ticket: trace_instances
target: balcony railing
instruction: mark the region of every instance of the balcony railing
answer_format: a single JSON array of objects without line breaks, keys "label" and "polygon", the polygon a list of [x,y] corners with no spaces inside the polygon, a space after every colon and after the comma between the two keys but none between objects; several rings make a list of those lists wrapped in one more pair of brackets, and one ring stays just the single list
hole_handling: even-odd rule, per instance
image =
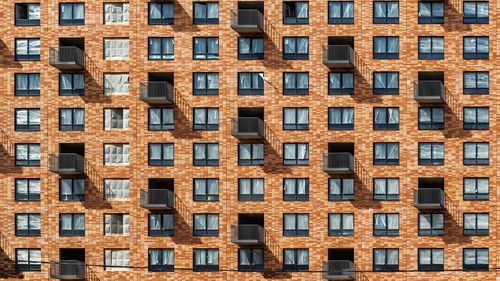
[{"label": "balcony railing", "polygon": [[174,192],[170,190],[166,189],[149,189],[145,190],[141,190],[140,195],[140,204],[142,208],[151,209],[174,209]]},{"label": "balcony railing", "polygon": [[57,155],[49,155],[49,171],[62,175],[80,175],[85,173],[85,164],[84,166],[85,161],[84,157],[75,153],[60,153]]},{"label": "balcony railing", "polygon": [[445,197],[444,190],[440,188],[420,188],[414,191],[414,206],[420,209],[441,209],[445,208]]},{"label": "balcony railing", "polygon": [[250,224],[241,224],[237,225],[231,225],[231,239],[232,243],[244,245],[256,245],[265,243],[265,231],[263,226]]},{"label": "balcony railing", "polygon": [[86,266],[84,262],[73,260],[65,260],[61,261],[50,261],[50,277],[53,278],[58,279],[77,280],[81,280],[86,279]]},{"label": "balcony railing", "polygon": [[62,46],[58,47],[51,47],[49,50],[49,61],[50,65],[62,70],[80,70],[85,68],[85,55],[84,51],[79,48],[75,46]]},{"label": "balcony railing", "polygon": [[333,68],[354,68],[354,49],[349,45],[329,45],[324,47],[323,48],[323,64]]},{"label": "balcony railing", "polygon": [[324,278],[330,280],[355,280],[356,276],[355,268],[355,264],[351,261],[347,260],[330,260],[323,263],[324,273]]},{"label": "balcony railing", "polygon": [[257,117],[239,117],[232,120],[232,135],[240,139],[262,139],[265,137],[264,130],[264,121]]},{"label": "balcony railing", "polygon": [[443,103],[445,100],[445,87],[442,81],[415,81],[414,86],[414,96],[415,100],[421,103]]},{"label": "balcony railing", "polygon": [[258,10],[252,9],[243,9],[235,11],[231,11],[231,28],[240,33],[260,33],[264,32],[264,17],[262,13]]},{"label": "balcony railing", "polygon": [[140,82],[140,99],[147,103],[152,104],[174,104],[174,88],[172,84],[168,82],[160,81],[150,81],[146,82]]},{"label": "balcony railing", "polygon": [[351,153],[345,152],[335,152],[333,153],[327,153],[323,155],[323,171],[332,174],[350,174],[354,173],[354,167],[355,165],[354,161],[354,157]]}]

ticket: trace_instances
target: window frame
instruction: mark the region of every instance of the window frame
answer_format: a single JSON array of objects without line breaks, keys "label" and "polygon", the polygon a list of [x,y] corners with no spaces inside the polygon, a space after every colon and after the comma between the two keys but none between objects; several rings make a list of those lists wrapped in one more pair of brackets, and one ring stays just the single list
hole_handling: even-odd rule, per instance
[{"label": "window frame", "polygon": [[[103,143],[103,165],[106,166],[126,166],[130,165],[130,144],[128,143],[111,143],[105,142],[107,143]],[[114,148],[119,149],[121,149],[121,157],[122,161],[120,162],[113,162],[112,159],[113,157],[117,157],[118,153],[114,154],[111,150]],[[106,161],[106,147],[109,146],[110,148],[110,152],[109,156],[111,161],[107,162]],[[126,155],[123,150],[127,147],[129,151]],[[124,156],[127,155],[127,158],[125,162]]]},{"label": "window frame", "polygon": [[[463,270],[468,271],[488,271],[489,269],[489,248],[463,248]],[[488,260],[488,264],[484,265],[485,264],[478,264],[478,250],[482,251],[486,250]],[[466,250],[467,251],[474,251],[475,260],[475,264],[466,264],[465,255]]]},{"label": "window frame", "polygon": [[[473,165],[489,165],[489,157],[490,149],[489,142],[464,142],[463,145],[463,164],[464,166]],[[477,157],[478,147],[479,143],[480,145],[484,145],[486,144],[488,148],[488,158],[479,158]],[[476,158],[466,158],[465,147],[468,145],[475,145],[475,148]]]},{"label": "window frame", "polygon": [[[399,1],[374,1],[373,4],[373,24],[399,24]],[[393,3],[391,4],[397,3],[398,9],[398,17],[389,17],[388,14],[388,3]],[[385,4],[385,9],[384,7],[386,17],[376,17],[375,10],[376,10],[375,5],[380,3],[381,4]]]},{"label": "window frame", "polygon": [[[175,144],[173,143],[148,143],[148,165],[151,166],[174,166],[175,152]],[[158,146],[156,145],[160,145],[161,149],[161,155],[160,153],[161,158],[159,160],[150,158],[152,157],[152,146]],[[172,159],[164,159],[164,150],[169,149],[168,146],[171,146],[173,152]]]},{"label": "window frame", "polygon": [[[348,1],[344,0],[338,1],[331,0],[329,1],[328,2],[328,9],[327,13],[328,17],[328,24],[354,24],[355,10],[355,4],[353,0]],[[342,15],[338,18],[334,17],[330,17],[330,12],[336,2],[340,4],[340,15]],[[344,13],[347,5],[345,3],[353,4],[352,5],[352,14],[353,14],[352,18],[350,17],[344,17]]]},{"label": "window frame", "polygon": [[[399,36],[373,36],[373,59],[399,59],[400,47],[400,43]],[[380,38],[384,39],[386,48],[385,47],[385,52],[377,53],[375,51],[375,43],[376,39],[380,39]],[[398,45],[398,49],[397,52],[388,52],[388,40],[392,38],[397,38]]]},{"label": "window frame", "polygon": [[[217,191],[221,190],[220,189],[220,183],[219,178],[193,178],[193,201],[198,202],[215,202],[219,201],[219,192],[216,194],[209,194],[208,191],[209,181],[216,181],[217,183]],[[195,183],[197,180],[206,182],[205,183],[205,194],[197,194],[196,192]]]},{"label": "window frame", "polygon": [[[463,200],[476,200],[481,201],[483,200],[488,201],[489,199],[489,188],[490,190],[489,183],[489,177],[464,177],[463,180]],[[477,189],[479,179],[480,180],[486,180],[488,183],[488,193],[478,193],[480,192],[472,193],[466,193],[466,181],[468,180],[474,180],[476,191]]]},{"label": "window frame", "polygon": [[[417,252],[418,260],[418,271],[443,271],[444,269],[444,263],[445,259],[444,254],[444,248],[418,248],[418,254]],[[421,264],[421,258],[420,260],[421,251],[423,251],[424,250],[430,250],[430,264],[427,265]],[[442,251],[443,260],[443,264],[435,263],[434,262],[434,251]]]},{"label": "window frame", "polygon": [[[444,142],[418,142],[418,165],[423,166],[443,166],[445,163],[445,146]],[[431,157],[428,159],[423,159],[421,155],[421,147],[426,146],[426,145],[430,145],[430,149]],[[442,159],[438,158],[435,158],[434,153],[434,148],[435,146],[439,147],[440,146],[444,147],[443,148],[443,157]]]},{"label": "window frame", "polygon": [[[165,131],[174,130],[175,128],[175,111],[173,108],[169,107],[149,107],[148,110],[148,130],[151,131]],[[160,125],[152,124],[151,123],[150,113],[152,110],[160,110]],[[163,110],[171,110],[174,117],[172,121],[174,121],[171,123],[163,123],[164,118],[164,114],[168,114]]]},{"label": "window frame", "polygon": [[[463,93],[466,94],[489,94],[489,71],[464,71],[463,74]],[[478,74],[486,74],[488,78],[488,88],[478,88],[478,84],[477,82],[478,78]],[[465,81],[465,76],[467,75],[471,75],[472,73],[475,77],[475,81],[476,87],[474,88],[466,88]]]},{"label": "window frame", "polygon": [[[263,178],[238,178],[238,201],[243,202],[260,201],[264,201],[265,191],[265,179]],[[249,194],[243,194],[241,193],[242,181],[244,180],[250,180],[250,185],[251,193]],[[255,187],[254,183],[257,181],[262,181],[263,194],[256,193],[255,192]]]},{"label": "window frame", "polygon": [[[309,72],[283,72],[283,95],[309,95]],[[299,76],[303,76],[301,75],[306,75],[307,77],[307,88],[298,88],[298,86]],[[291,78],[295,80],[295,88],[285,88],[287,87],[285,82],[288,75],[290,75],[293,77]]]},{"label": "window frame", "polygon": [[[148,60],[153,61],[170,61],[175,59],[175,46],[174,37],[162,37],[154,36],[152,37],[148,37]],[[160,40],[160,53],[156,54],[151,53],[151,41],[153,40]],[[173,48],[172,49],[172,53],[164,53],[164,47],[167,43],[163,43],[167,41],[171,39]],[[159,56],[159,58],[155,58],[151,56]],[[151,2],[149,3],[153,3],[155,2]]]},{"label": "window frame", "polygon": [[[283,48],[282,57],[283,60],[308,60],[309,58],[309,37],[307,36],[283,36],[282,43],[284,47],[285,45],[285,39],[294,41],[295,51],[294,53],[290,53],[286,52],[285,48]],[[297,44],[297,40],[299,39],[307,39],[307,52],[305,53],[299,53],[298,51]]]},{"label": "window frame", "polygon": [[[309,24],[309,1],[285,1],[287,0],[283,1],[283,11],[282,15],[283,19],[282,23],[285,25],[294,25]],[[292,10],[289,6],[292,5],[296,5],[298,3],[307,4],[307,17],[305,18],[299,18],[297,14],[297,8],[298,7],[294,6]],[[293,11],[295,15],[289,16],[287,16],[287,12],[290,12]]]},{"label": "window frame", "polygon": [[[103,5],[103,24],[106,25],[129,25],[130,19],[129,20],[130,14],[130,7],[129,2],[104,2]],[[128,7],[127,20],[117,21],[111,21],[107,22],[106,19],[106,7],[108,6],[115,7],[120,6],[122,10],[122,19],[125,14],[126,13],[123,13],[125,5]],[[148,9],[148,18],[149,16],[149,7]]]},{"label": "window frame", "polygon": [[[193,236],[196,237],[219,237],[220,227],[220,217],[219,213],[194,213],[193,216]],[[197,216],[201,216],[205,217],[205,224],[204,229],[198,229],[196,228],[195,217]],[[210,217],[214,216],[217,217],[217,230],[212,229],[208,229],[208,219],[210,215]]]},{"label": "window frame", "polygon": [[[445,232],[445,218],[444,213],[440,212],[431,212],[429,213],[419,213],[418,216],[418,236],[444,236]],[[430,228],[428,229],[423,229],[420,227],[420,223],[422,219],[422,217],[428,215],[430,215],[429,220]],[[441,228],[437,227],[434,227],[434,221],[438,219],[434,217],[439,215],[442,216],[442,223],[443,223]]]},{"label": "window frame", "polygon": [[[463,213],[463,220],[464,224],[463,229],[463,235],[466,236],[489,236],[490,222],[490,217],[488,212],[466,212],[468,213]],[[465,217],[468,216],[474,216],[475,218],[475,227],[466,229],[465,226]],[[487,218],[488,224],[488,228],[487,229],[479,228],[478,225],[478,216],[486,216]]]},{"label": "window frame", "polygon": [[[22,202],[41,201],[41,182],[40,178],[15,178],[14,181],[15,197],[15,201],[20,202]],[[18,191],[18,182],[20,181],[26,181],[26,186],[27,194],[25,195],[21,195]],[[32,180],[34,182],[38,181],[39,189],[40,189],[39,193],[34,193],[30,192],[31,190],[31,184]]]},{"label": "window frame", "polygon": [[[309,107],[283,107],[282,114],[283,112],[283,130],[309,130]],[[294,123],[285,123],[285,111],[289,111],[287,110],[293,110],[295,113],[295,118]],[[298,123],[298,118],[297,118],[299,110],[300,111],[305,111],[303,110],[307,111],[307,123]]]},{"label": "window frame", "polygon": [[[210,1],[206,2],[204,1],[201,1],[197,2],[193,2],[193,24],[199,25],[206,24],[219,24],[220,9],[219,2],[217,1]],[[205,17],[203,18],[197,18],[196,15],[196,5],[204,5],[206,10],[208,9],[208,4],[213,4],[211,5],[217,4],[218,16],[217,18],[208,18],[208,13],[205,13]]]},{"label": "window frame", "polygon": [[[104,213],[103,216],[103,236],[130,236],[130,214],[128,213]],[[129,223],[128,224],[129,226],[128,233],[125,229],[125,217],[128,216]],[[110,219],[109,226],[109,232],[106,232],[106,217],[108,217],[108,215]],[[122,231],[120,233],[119,231],[113,232],[113,227],[114,225],[118,231],[118,227],[122,227]]]},{"label": "window frame", "polygon": [[[15,252],[16,256],[15,264],[16,270],[25,272],[28,271],[41,271],[41,261],[35,262],[36,261],[31,261],[31,253],[32,251],[36,251],[40,252],[40,258],[41,256],[41,248],[15,248]],[[18,259],[19,251],[27,251],[28,255],[28,261],[22,261]]]},{"label": "window frame", "polygon": [[[238,271],[243,272],[256,272],[263,271],[264,269],[264,249],[262,248],[238,248]],[[241,252],[244,251],[249,251],[250,253],[249,265],[242,265],[241,262]],[[261,256],[261,264],[255,264],[254,266],[254,253],[259,252]]]},{"label": "window frame", "polygon": [[[355,180],[352,178],[329,178],[328,181],[328,201],[354,201],[355,199],[355,191],[356,187]],[[340,180],[340,195],[332,194],[331,191],[331,182],[335,181],[336,180]],[[346,180],[352,180],[353,184],[353,190],[352,194],[346,193],[344,193],[344,181]]]},{"label": "window frame", "polygon": [[[151,237],[163,237],[174,236],[175,232],[175,219],[173,214],[171,213],[160,213],[154,212],[148,214],[148,236]],[[160,216],[160,230],[152,229],[151,226],[151,217],[153,216]],[[167,228],[167,225],[164,225],[164,217],[171,217],[172,223],[172,228]]]},{"label": "window frame", "polygon": [[[85,214],[83,213],[60,213],[59,216],[59,236],[64,237],[73,237],[80,236],[84,237],[85,235]],[[71,216],[71,229],[69,230],[64,230],[62,227],[62,217],[65,216]],[[84,221],[83,230],[77,229],[75,229],[75,217],[78,216],[83,216]]]},{"label": "window frame", "polygon": [[[373,213],[373,236],[377,237],[378,236],[399,236],[400,234],[400,214],[398,213]],[[389,229],[388,222],[389,216],[397,216],[398,220],[398,226],[397,230],[395,229]],[[384,217],[385,227],[386,228],[377,228],[376,219],[379,216]]]},{"label": "window frame", "polygon": [[[463,17],[463,24],[489,24],[489,2],[487,1],[464,1],[462,7],[464,12]],[[486,17],[478,17],[477,8],[479,3],[484,4],[485,2],[488,7],[488,16]],[[465,11],[465,7],[466,3],[473,3],[475,6],[475,15],[474,17],[470,17],[466,16]]]},{"label": "window frame", "polygon": [[[32,111],[37,111],[38,109],[39,118],[41,113],[41,112],[40,108],[15,108],[14,110],[14,114],[15,126],[14,124],[15,131],[40,131],[41,124],[41,119],[40,119],[38,124],[34,123],[35,124],[31,124],[31,118],[30,120],[31,112]],[[22,125],[18,124],[18,122],[17,113],[21,111],[26,111],[27,113],[27,125]]]},{"label": "window frame", "polygon": [[[219,166],[220,152],[219,147],[219,143],[193,143],[193,166]],[[203,159],[196,159],[195,148],[198,144],[205,147],[205,158]],[[218,152],[217,159],[209,159],[208,156],[208,148],[214,146],[212,145],[216,145],[217,147]]]},{"label": "window frame", "polygon": [[[151,272],[173,272],[174,270],[175,258],[175,253],[174,248],[148,248],[148,271]],[[151,253],[153,250],[157,251],[161,251],[161,255],[159,255],[160,259],[160,264],[156,265],[151,264],[152,260],[151,257]],[[166,261],[163,260],[165,250],[166,251],[171,251],[174,259],[174,264],[162,264]]]},{"label": "window frame", "polygon": [[[354,213],[329,213],[328,216],[328,236],[354,236],[355,222]],[[340,215],[340,226],[341,228],[337,230],[333,229],[332,230],[332,226],[330,222],[330,217],[334,215]],[[353,228],[351,229],[344,229],[344,216],[352,216],[353,224]]]},{"label": "window frame", "polygon": [[[15,60],[16,61],[40,61],[42,49],[41,51],[41,39],[39,38],[32,38],[24,37],[22,38],[15,38],[14,42]],[[24,40],[27,42],[27,53],[26,55],[22,55],[18,54],[18,50],[17,45],[18,47],[18,41],[21,41]],[[40,49],[40,53],[36,54],[31,54],[30,51],[31,50],[30,46],[30,42],[38,40],[39,42]]]},{"label": "window frame", "polygon": [[[287,264],[283,261],[283,271],[286,272],[305,272],[309,271],[309,249],[307,248],[284,248],[283,251],[283,257],[285,257],[285,252],[288,251],[293,251],[294,253],[294,264]],[[307,251],[308,260],[308,264],[306,265],[298,265],[298,251]]]},{"label": "window frame", "polygon": [[[418,20],[418,24],[442,24],[444,23],[445,11],[444,3],[445,2],[428,0],[429,1],[418,1]],[[431,16],[429,17],[422,17],[419,15],[420,13],[420,5],[421,3],[425,4],[429,4],[431,5],[430,10]],[[434,15],[434,10],[433,8],[434,4],[440,4],[444,7],[442,7],[443,15],[442,17]]]},{"label": "window frame", "polygon": [[[467,123],[464,117],[463,124],[463,129],[466,130],[489,130],[489,107],[485,106],[480,106],[478,107],[463,107],[463,115],[465,118],[465,111],[468,110],[474,110],[475,112],[475,116],[476,122],[474,123]],[[481,109],[486,109],[488,112],[488,122],[486,123],[478,122],[478,110]]]},{"label": "window frame", "polygon": [[[40,84],[41,74],[39,73],[15,73],[14,76],[14,86],[15,96],[40,96]],[[18,89],[17,80],[21,78],[18,76],[26,76],[27,82],[27,88],[26,90],[22,90]],[[38,80],[39,84],[38,85],[38,89],[31,89],[31,81],[30,77],[33,75],[34,76],[38,76]]]},{"label": "window frame", "polygon": [[[81,2],[62,2],[64,3],[59,3],[59,25],[64,26],[68,26],[85,25],[85,3]],[[70,5],[72,10],[72,18],[70,19],[62,19],[62,7],[65,5]],[[81,6],[79,5],[83,6],[83,12],[84,18],[82,19],[75,19],[75,11],[74,7],[77,6]]]},{"label": "window frame", "polygon": [[[148,5],[148,25],[170,25],[174,24],[175,12],[175,6],[173,1],[163,1],[161,2],[149,2]],[[151,16],[151,5],[153,4],[160,5],[160,9],[161,17],[160,19],[151,19],[150,14]],[[162,6],[172,6],[173,15],[170,19],[170,17],[165,17],[165,19],[163,13],[164,11],[164,7]]]},{"label": "window frame", "polygon": [[[41,162],[41,144],[39,143],[15,143],[15,166],[40,166]],[[19,146],[27,146],[27,157],[24,161],[24,159],[18,159],[17,151]],[[39,154],[40,159],[33,159],[35,160],[30,159],[30,151],[32,146],[38,146]]]},{"label": "window frame", "polygon": [[[264,58],[264,37],[254,36],[239,36],[237,41],[238,45],[237,45],[238,50],[237,55],[238,53],[238,60],[263,60]],[[240,52],[241,40],[250,40],[249,45],[250,53],[242,53]],[[257,40],[262,40],[262,53],[254,53],[253,50],[254,39]]]},{"label": "window frame", "polygon": [[[41,219],[41,213],[15,213],[14,215],[15,221],[14,219],[15,231],[15,236],[24,237],[37,237],[41,236],[41,230],[42,226]],[[18,229],[18,221],[20,216],[26,216],[27,228],[28,229]],[[31,217],[35,217],[38,216],[39,222],[38,229],[36,228],[32,228],[31,225]]]},{"label": "window frame", "polygon": [[[81,96],[85,94],[85,74],[83,73],[69,73],[63,72],[65,73],[59,73],[59,84],[58,88],[59,96]],[[68,90],[64,89],[61,88],[62,82],[61,83],[63,74],[64,75],[71,75],[71,85],[72,89]],[[75,76],[78,75],[82,75],[83,77],[83,89],[79,89],[75,88]]]},{"label": "window frame", "polygon": [[[309,237],[310,224],[309,217],[309,213],[283,213],[283,236],[286,237]],[[286,229],[286,222],[285,224],[286,219],[284,219],[288,216],[294,216],[295,218],[295,225],[293,229]],[[299,229],[298,227],[299,223],[298,220],[299,216],[306,216],[307,218],[308,226],[307,224],[307,229]]]},{"label": "window frame", "polygon": [[[69,202],[84,201],[85,199],[85,179],[81,178],[60,178],[59,181],[59,201],[65,202]],[[71,198],[63,197],[62,188],[62,181],[71,181],[71,188],[72,192],[70,196],[69,197]],[[75,191],[76,185],[76,181],[81,181],[79,180],[83,180],[84,193],[82,194],[76,194]]]},{"label": "window frame", "polygon": [[[354,72],[350,71],[332,71],[328,73],[328,95],[354,95],[355,91],[356,80]],[[332,86],[330,82],[331,80],[330,76],[338,74],[341,75],[340,76],[340,88],[332,88]],[[349,73],[352,77],[352,88],[350,88],[344,87],[344,75]]]},{"label": "window frame", "polygon": [[[444,130],[445,126],[445,112],[444,107],[419,107],[418,110],[418,130]],[[429,122],[420,121],[421,114],[422,116],[421,110],[427,110],[430,109],[430,115],[431,121]],[[442,110],[443,112],[442,117],[443,115],[443,122],[440,122],[434,121],[434,110]]]},{"label": "window frame", "polygon": [[[215,75],[219,78],[219,73],[220,72],[193,72],[193,95],[197,95],[206,96],[204,95],[211,96],[211,95],[215,96],[219,95],[219,80],[217,78],[218,83],[217,84],[218,87],[215,89],[208,88],[208,75]],[[196,76],[198,75],[203,75],[205,80],[205,85],[206,85],[205,89],[197,89],[195,86],[196,80]]]},{"label": "window frame", "polygon": [[[59,108],[59,130],[62,131],[84,131],[85,129],[85,109],[83,108]],[[72,117],[71,122],[72,120],[71,125],[68,125],[62,124],[62,112],[66,110],[71,110],[71,115]],[[83,111],[84,121],[82,125],[78,124],[75,124],[75,115],[77,111]]]},{"label": "window frame", "polygon": [[[283,201],[309,201],[309,178],[283,178]],[[295,194],[286,194],[285,191],[286,182],[287,180],[294,181],[295,190]],[[298,194],[297,192],[297,188],[298,180],[304,180],[305,182],[305,194]]]},{"label": "window frame", "polygon": [[[489,36],[463,36],[463,59],[489,59]],[[477,51],[478,42],[478,39],[485,39],[486,37],[488,44],[488,52],[484,53],[481,53]],[[466,43],[465,43],[467,39],[472,39],[472,38],[476,40],[475,43],[475,47],[476,51],[472,53],[470,53],[466,52]]]},{"label": "window frame", "polygon": [[[398,107],[373,107],[373,130],[399,130],[400,119],[399,118],[400,108]],[[381,124],[382,123],[376,123],[376,117],[375,119],[376,114],[376,110],[384,110],[386,118],[385,119],[385,123]],[[397,110],[398,116],[398,123],[390,123],[389,120],[389,110]]]},{"label": "window frame", "polygon": [[[374,185],[373,194],[373,200],[376,201],[399,201],[400,199],[400,182],[399,178],[392,178],[388,177],[390,178],[373,178],[373,187]],[[398,184],[398,191],[397,195],[392,195],[388,194],[387,189],[389,179],[390,180],[397,180]],[[384,183],[385,189],[385,194],[383,195],[378,194],[374,191],[376,191],[375,186],[375,182],[378,180],[382,180],[386,183]]]},{"label": "window frame", "polygon": [[[373,271],[376,272],[394,272],[399,271],[399,248],[373,248]],[[397,251],[398,259],[398,264],[396,265],[391,265],[387,264],[388,260],[388,254],[389,250],[393,251]],[[375,253],[378,251],[384,251],[385,253],[385,260],[384,265],[376,265],[375,262]]]},{"label": "window frame", "polygon": [[[288,145],[294,145],[295,147],[295,159],[288,159],[287,160],[285,156],[283,158],[283,165],[286,166],[309,166],[310,154],[309,147],[309,143],[305,142],[284,142],[283,145],[283,155],[286,155],[285,154],[285,147]],[[305,146],[307,150],[307,158],[303,159],[299,159],[298,156],[299,149],[299,145],[305,145]]]},{"label": "window frame", "polygon": [[[219,37],[213,37],[207,36],[209,37],[194,37],[192,38],[193,60],[219,60],[220,49],[219,46]],[[196,53],[196,40],[204,40],[205,42],[205,53],[203,54],[199,53],[201,54]],[[214,40],[216,39],[217,41],[217,53],[209,53],[208,48],[209,43],[207,42],[210,40]],[[197,56],[204,56],[202,57],[195,57]]]},{"label": "window frame", "polygon": [[[14,22],[15,26],[40,26],[41,24],[41,14],[39,19],[30,19],[29,16],[29,6],[32,5],[38,5],[40,12],[40,3],[31,3],[27,2],[29,3],[15,3],[14,12]],[[27,15],[27,19],[20,19],[19,16],[18,11],[18,7],[22,7],[20,6],[26,6]]]},{"label": "window frame", "polygon": [[[264,95],[265,84],[264,83],[264,72],[238,72],[238,95]],[[250,85],[251,87],[246,89],[242,88],[241,87],[240,81],[241,77],[242,74],[249,75],[250,75]],[[260,77],[262,78],[262,88],[253,88],[254,84],[254,80],[255,74]]]},{"label": "window frame", "polygon": [[[354,107],[328,107],[328,130],[354,130],[355,115],[354,111]],[[341,122],[339,126],[339,124],[331,123],[331,116],[336,110],[340,110],[341,116]],[[344,123],[344,112],[349,110],[352,110],[353,114],[353,123]]]},{"label": "window frame", "polygon": [[[219,270],[220,259],[219,250],[218,248],[193,248],[193,271],[196,272],[218,272]],[[204,251],[205,253],[205,264],[200,265],[196,264],[196,252],[199,251]],[[217,264],[208,264],[208,252],[210,251],[216,251],[217,253]]]},{"label": "window frame", "polygon": [[[376,85],[374,81],[373,86],[373,94],[376,95],[399,95],[400,91],[400,75],[399,71],[375,71],[377,72],[373,72],[373,81],[377,80],[376,79],[376,75],[379,74],[385,76],[385,83],[386,87],[384,88],[376,88]],[[397,88],[390,88],[388,87],[389,81],[388,74],[392,75],[396,74],[397,78],[398,86]]]},{"label": "window frame", "polygon": [[[196,111],[199,110],[204,111],[205,117],[204,123],[195,123],[197,118],[193,118],[193,130],[196,131],[218,131],[219,129],[219,112],[220,114],[219,109],[218,107],[194,107],[193,110],[193,116],[196,116]],[[210,124],[208,123],[209,119],[208,117],[209,115],[209,111],[216,111],[217,113],[217,123],[215,124]]]},{"label": "window frame", "polygon": [[[444,36],[419,36],[418,39],[418,48],[419,46],[418,53],[418,59],[427,60],[437,60],[444,59],[445,49],[445,41]],[[427,40],[430,39],[430,47],[431,49],[429,53],[423,53],[420,48],[421,46],[421,41],[426,40]],[[439,40],[441,39],[443,43],[443,51],[444,52],[440,53],[434,51],[434,40]]]},{"label": "window frame", "polygon": [[[373,165],[389,165],[398,166],[400,163],[400,143],[398,142],[374,142],[373,145],[373,152],[374,150],[373,157]],[[396,145],[397,145],[398,149],[398,158],[396,159],[389,159],[388,156],[388,148],[389,144]],[[376,159],[375,150],[376,145],[384,145],[385,147],[385,158],[383,159]]]}]

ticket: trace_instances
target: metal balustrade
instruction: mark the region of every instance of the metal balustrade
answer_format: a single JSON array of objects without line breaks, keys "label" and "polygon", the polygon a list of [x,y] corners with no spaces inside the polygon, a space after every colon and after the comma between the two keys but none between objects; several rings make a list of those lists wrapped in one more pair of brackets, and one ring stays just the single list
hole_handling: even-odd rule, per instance
[{"label": "metal balustrade", "polygon": [[140,99],[145,102],[151,104],[174,104],[174,88],[172,84],[168,82],[162,81],[150,81],[146,82],[140,82]]},{"label": "metal balustrade", "polygon": [[64,70],[80,70],[85,68],[85,55],[84,51],[79,48],[75,46],[61,46],[57,47],[53,47],[49,48],[49,64],[59,69]]},{"label": "metal balustrade", "polygon": [[354,157],[351,153],[345,152],[336,152],[332,153],[327,153],[323,155],[323,171],[332,174],[350,174],[354,173]]},{"label": "metal balustrade", "polygon": [[232,120],[232,135],[240,139],[261,139],[265,137],[264,129],[265,125],[263,120],[257,117],[239,117]]},{"label": "metal balustrade", "polygon": [[243,9],[235,11],[231,11],[231,28],[240,33],[260,33],[264,32],[264,17],[262,13],[258,10],[254,9]]},{"label": "metal balustrade", "polygon": [[414,81],[414,99],[420,103],[441,103],[445,102],[445,87],[442,81]]},{"label": "metal balustrade", "polygon": [[421,188],[414,191],[414,206],[420,209],[441,209],[445,208],[445,197],[444,190],[440,188]]},{"label": "metal balustrade", "polygon": [[62,175],[80,175],[85,173],[85,161],[84,157],[78,154],[74,153],[60,153],[57,155],[52,155],[54,154],[49,155],[49,171]]},{"label": "metal balustrade", "polygon": [[231,241],[236,244],[249,245],[256,245],[265,243],[265,231],[263,226],[251,224],[241,224],[237,225],[231,225]]},{"label": "metal balustrade", "polygon": [[174,204],[174,192],[170,190],[166,189],[149,189],[145,190],[141,190],[140,195],[140,204],[142,208],[151,209],[174,209],[175,205]]},{"label": "metal balustrade", "polygon": [[323,64],[324,64],[330,67],[337,68],[354,68],[355,55],[353,47],[349,45],[329,45],[323,47]]},{"label": "metal balustrade", "polygon": [[64,260],[60,261],[50,261],[50,278],[69,280],[81,280],[86,279],[86,266],[84,262],[73,260]]}]

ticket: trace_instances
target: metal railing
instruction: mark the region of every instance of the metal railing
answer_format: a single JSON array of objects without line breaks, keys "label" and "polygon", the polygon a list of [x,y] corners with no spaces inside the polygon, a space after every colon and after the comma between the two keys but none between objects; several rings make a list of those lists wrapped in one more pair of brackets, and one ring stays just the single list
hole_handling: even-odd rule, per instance
[{"label": "metal railing", "polygon": [[164,209],[174,208],[174,192],[170,190],[166,189],[149,189],[145,190],[141,190],[140,195],[140,203],[141,207],[146,208],[166,208]]},{"label": "metal railing", "polygon": [[140,82],[140,97],[145,100],[150,99],[164,99],[167,101],[174,102],[174,88],[172,84],[168,82],[162,81],[150,81],[146,82]]},{"label": "metal railing", "polygon": [[49,62],[51,65],[68,64],[72,64],[80,66],[85,68],[85,55],[84,51],[79,48],[75,46],[61,46],[57,47],[49,47]]},{"label": "metal railing", "polygon": [[232,133],[234,136],[247,135],[254,135],[264,137],[264,121],[257,117],[240,117],[232,119]]},{"label": "metal railing", "polygon": [[443,83],[444,82],[437,80],[439,81],[415,81],[414,84],[414,95],[416,99],[421,98],[439,98],[443,100],[444,100],[445,87]]},{"label": "metal railing", "polygon": [[58,279],[86,279],[86,266],[84,262],[73,260],[64,260],[60,261],[50,261],[50,277]]},{"label": "metal railing", "polygon": [[54,154],[49,155],[49,170],[56,173],[85,173],[84,157],[75,153],[60,153],[57,155],[52,155]]},{"label": "metal railing", "polygon": [[435,206],[436,207],[444,207],[445,201],[445,199],[444,190],[440,188],[420,188],[416,190],[414,190],[414,205],[418,207],[427,207],[425,206],[431,207]]},{"label": "metal railing", "polygon": [[354,57],[355,59],[354,49],[349,45],[329,45],[323,47],[323,62],[329,64],[334,64],[337,62],[342,63],[346,63],[346,62],[354,66]]},{"label": "metal railing", "polygon": [[323,170],[327,171],[330,170],[348,170],[354,172],[354,167],[355,163],[354,161],[354,157],[351,153],[345,152],[336,152],[332,153],[325,153],[323,156]]},{"label": "metal railing", "polygon": [[264,17],[262,13],[258,10],[254,9],[243,9],[235,11],[231,10],[231,27],[255,27],[263,31],[264,29]]},{"label": "metal railing", "polygon": [[251,224],[241,224],[237,225],[231,225],[231,239],[233,243],[265,243],[265,231],[263,226]]},{"label": "metal railing", "polygon": [[356,274],[355,265],[352,261],[348,260],[330,260],[323,263],[324,273],[324,279],[347,280],[355,280]]}]

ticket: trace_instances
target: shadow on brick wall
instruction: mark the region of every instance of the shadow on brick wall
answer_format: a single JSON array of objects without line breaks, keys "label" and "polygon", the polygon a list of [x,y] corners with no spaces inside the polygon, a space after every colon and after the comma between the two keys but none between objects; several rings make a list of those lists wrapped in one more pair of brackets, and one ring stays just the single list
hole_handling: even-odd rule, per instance
[{"label": "shadow on brick wall", "polygon": [[200,30],[197,25],[193,24],[193,20],[189,13],[185,10],[179,1],[175,0],[174,3],[174,8],[175,20],[176,22],[172,25],[171,25],[174,31],[179,32],[193,32],[200,31]]},{"label": "shadow on brick wall", "polygon": [[14,51],[10,50],[3,40],[0,40],[0,52],[2,55],[2,60],[0,60],[0,63],[3,67],[8,68],[21,68],[22,66],[20,63],[15,60],[15,55]]}]

